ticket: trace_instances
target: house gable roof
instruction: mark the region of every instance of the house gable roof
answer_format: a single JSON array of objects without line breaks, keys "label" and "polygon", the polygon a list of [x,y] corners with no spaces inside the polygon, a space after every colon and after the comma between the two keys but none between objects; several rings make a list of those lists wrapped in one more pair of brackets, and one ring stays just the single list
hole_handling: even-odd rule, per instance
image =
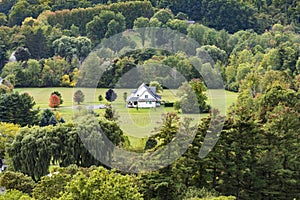
[{"label": "house gable roof", "polygon": [[[143,83],[137,88],[139,89],[133,90],[132,89],[131,94],[127,99],[127,101],[138,101],[143,94],[146,92],[147,92],[154,98],[146,98],[148,99],[143,98],[144,101],[152,101],[150,100],[160,101],[161,97],[161,96],[156,94],[156,87],[149,87],[144,83]],[[140,96],[140,97],[135,97],[135,94],[143,89],[144,87],[145,89],[145,90]]]}]

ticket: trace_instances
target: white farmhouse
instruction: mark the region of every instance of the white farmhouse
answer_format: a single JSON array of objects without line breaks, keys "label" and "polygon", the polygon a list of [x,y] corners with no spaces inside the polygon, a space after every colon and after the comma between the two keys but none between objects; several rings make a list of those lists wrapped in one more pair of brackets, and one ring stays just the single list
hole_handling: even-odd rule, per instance
[{"label": "white farmhouse", "polygon": [[151,108],[158,107],[160,106],[161,96],[157,95],[156,92],[156,87],[149,87],[145,84],[143,82],[136,90],[132,90],[130,96],[129,95],[126,101],[127,103],[127,107],[132,108],[137,108],[135,107],[142,108]]}]

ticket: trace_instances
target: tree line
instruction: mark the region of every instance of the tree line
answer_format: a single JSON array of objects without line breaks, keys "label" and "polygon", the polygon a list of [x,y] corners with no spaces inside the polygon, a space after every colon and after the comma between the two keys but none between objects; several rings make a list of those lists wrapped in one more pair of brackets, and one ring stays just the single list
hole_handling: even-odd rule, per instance
[{"label": "tree line", "polygon": [[[17,62],[9,62],[3,67],[1,76],[17,87],[38,87],[65,86],[72,87],[83,78],[78,66],[89,63],[98,67],[103,63],[101,55],[113,56],[115,52],[129,46],[130,48],[150,42],[155,46],[164,45],[163,36],[159,36],[159,32],[155,33],[162,39],[158,40],[150,39],[156,35],[145,30],[154,26],[167,27],[188,35],[191,38],[198,42],[198,47],[195,52],[191,47],[190,52],[182,53],[175,53],[151,49],[138,50],[126,53],[112,62],[99,81],[98,87],[111,87],[118,82],[122,75],[134,68],[139,64],[160,63],[174,68],[184,76],[188,81],[194,78],[209,77],[214,81],[218,70],[223,79],[206,84],[216,88],[222,86],[222,80],[227,90],[238,91],[242,81],[249,72],[257,72],[263,75],[266,71],[274,70],[284,71],[291,82],[297,82],[300,68],[299,54],[299,42],[298,35],[292,26],[284,26],[280,24],[273,25],[271,30],[259,34],[250,30],[237,32],[232,35],[223,30],[219,31],[204,26],[200,24],[187,25],[186,21],[177,19],[169,9],[158,10],[151,18],[140,17],[134,20],[133,27],[137,31],[132,33],[141,40],[136,42],[126,36],[122,36],[122,42],[113,43],[109,48],[98,50],[98,55],[93,54],[89,60],[85,61],[95,44],[105,37],[123,30],[125,24],[122,14],[115,14],[110,11],[104,11],[87,25],[94,33],[90,33],[86,36],[80,36],[78,28],[74,24],[68,32],[42,23],[34,19],[27,19],[22,27],[7,28],[2,27],[0,34],[5,38],[15,38],[14,43],[9,39],[3,41],[2,64],[6,62],[6,55],[10,48],[16,48],[14,55]],[[108,24],[113,21],[112,26],[99,32],[96,27],[102,27],[101,24]],[[168,77],[156,77],[158,82],[169,82]],[[210,54],[211,60],[204,60],[205,53]],[[88,85],[90,81],[86,80],[82,85]],[[32,34],[32,27],[36,30],[36,34]],[[115,26],[123,28],[115,30]],[[41,47],[37,52],[36,46]]]}]

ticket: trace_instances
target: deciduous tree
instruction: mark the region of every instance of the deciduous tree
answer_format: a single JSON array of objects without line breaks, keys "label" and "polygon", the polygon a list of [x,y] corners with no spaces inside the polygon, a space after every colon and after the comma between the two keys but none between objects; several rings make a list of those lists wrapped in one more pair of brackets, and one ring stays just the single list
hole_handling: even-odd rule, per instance
[{"label": "deciduous tree", "polygon": [[60,104],[60,100],[59,96],[55,95],[57,94],[52,94],[49,99],[49,105],[50,107],[55,109],[59,107]]},{"label": "deciduous tree", "polygon": [[117,96],[117,95],[114,90],[110,89],[106,92],[106,96],[105,97],[107,101],[112,102],[116,100]]},{"label": "deciduous tree", "polygon": [[84,97],[85,97],[84,93],[80,90],[77,90],[74,94],[73,99],[76,103],[77,102],[78,105],[83,102],[84,102]]}]

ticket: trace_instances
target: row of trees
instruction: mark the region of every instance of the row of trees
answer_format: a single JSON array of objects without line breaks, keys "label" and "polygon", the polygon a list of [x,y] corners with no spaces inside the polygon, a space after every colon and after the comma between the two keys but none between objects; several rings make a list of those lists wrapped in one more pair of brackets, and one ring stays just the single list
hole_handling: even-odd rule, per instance
[{"label": "row of trees", "polygon": [[[170,52],[151,49],[139,50],[133,52],[129,52],[112,62],[111,67],[107,67],[99,81],[98,87],[114,87],[116,83],[121,81],[124,87],[133,87],[127,79],[122,76],[129,71],[136,68],[137,64],[144,64],[143,69],[139,69],[136,73],[141,73],[148,74],[153,77],[144,77],[143,82],[149,82],[153,80],[161,82],[165,86],[170,85],[174,77],[157,70],[160,63],[174,68],[188,80],[201,77],[208,77],[206,85],[212,88],[222,87],[222,80],[218,79],[217,70],[221,73],[225,85],[228,90],[238,91],[239,86],[248,73],[253,72],[257,72],[263,74],[271,70],[277,70],[284,71],[292,82],[296,82],[300,70],[299,51],[299,46],[300,42],[296,34],[288,28],[278,24],[273,26],[272,31],[259,35],[254,32],[248,31],[240,31],[232,35],[222,31],[218,32],[198,24],[190,26],[187,30],[188,34],[199,42],[200,46],[193,53],[194,56],[188,56],[182,53],[170,54]],[[102,59],[94,54],[83,64],[82,68],[83,74],[77,69],[78,65],[81,61],[89,52],[88,47],[84,41],[90,41],[86,38],[82,37],[77,38],[65,36],[54,41],[56,54],[64,56],[64,58],[58,57],[40,60],[40,61],[30,59],[26,61],[30,56],[22,48],[18,48],[15,54],[20,61],[6,64],[2,71],[1,76],[17,86],[75,86],[78,80],[82,79],[82,85],[91,86],[98,77],[92,77],[97,74],[91,73],[96,66],[101,71],[104,66]],[[113,54],[112,50],[108,48],[104,50],[99,50],[99,54]],[[72,57],[78,54],[84,56],[79,59]],[[205,52],[209,53],[211,59],[205,58]],[[175,80],[179,83],[172,87],[179,87],[181,83],[180,80]],[[75,45],[77,41],[81,41],[82,47]],[[138,24],[144,19],[138,18],[135,23]],[[94,75],[89,77],[83,77],[84,73]],[[143,33],[138,32],[137,34],[142,38]],[[147,38],[144,42],[152,39]]]},{"label": "row of trees", "polygon": [[[292,23],[299,28],[299,6],[295,0],[286,2],[282,2],[277,0],[273,0],[260,2],[252,0],[239,1],[237,0],[226,2],[218,0],[210,1],[205,0],[197,1],[170,1],[152,0],[149,2],[132,1],[113,3],[117,1],[111,1],[109,2],[114,4],[93,6],[97,4],[107,4],[108,1],[89,1],[75,0],[63,3],[58,1],[36,2],[30,2],[25,0],[19,1],[7,1],[5,0],[0,3],[0,8],[1,18],[0,25],[21,25],[22,21],[27,17],[37,17],[42,11],[49,10],[41,15],[49,17],[49,23],[56,26],[56,23],[63,23],[63,28],[68,29],[73,24],[66,21],[73,20],[74,24],[81,27],[80,30],[83,31],[85,27],[80,24],[77,18],[80,16],[83,21],[86,25],[99,10],[112,10],[115,12],[121,12],[127,19],[127,29],[131,26],[134,19],[138,16],[150,17],[153,13],[154,7],[163,8],[169,8],[177,15],[179,19],[189,19],[199,21],[206,25],[220,30],[225,29],[232,33],[239,30],[252,29],[261,32],[270,27],[270,23],[281,23],[287,25]],[[58,11],[64,9],[74,9],[70,11]],[[56,11],[54,15],[52,11]]]},{"label": "row of trees", "polygon": [[[294,26],[275,24],[272,29],[261,34],[251,31],[241,31],[231,34],[223,30],[217,31],[197,23],[189,26],[186,20],[178,19],[168,8],[157,11],[154,15],[132,19],[132,27],[137,29],[136,36],[140,37],[142,45],[149,42],[155,46],[161,46],[169,40],[157,30],[155,37],[146,31],[137,28],[167,27],[188,35],[199,43],[198,49],[190,48],[187,53],[201,58],[201,61],[191,59],[183,62],[185,55],[174,57],[170,52],[147,50],[128,53],[112,64],[110,71],[103,76],[98,86],[112,87],[111,83],[116,83],[122,74],[133,68],[138,63],[143,64],[154,56],[154,60],[175,68],[189,80],[200,77],[197,71],[192,67],[200,68],[201,76],[209,76],[215,79],[215,72],[211,71],[208,64],[220,71],[227,89],[237,91],[241,81],[249,71],[257,71],[262,74],[269,70],[284,70],[292,78],[299,74],[299,40]],[[68,30],[57,26],[53,27],[42,20],[36,20],[32,18],[27,18],[21,27],[0,27],[0,37],[4,39],[0,41],[0,64],[4,65],[14,49],[17,63],[7,63],[2,72],[1,76],[5,78],[17,86],[73,86],[77,83],[78,67],[90,52],[92,47],[102,39],[124,30],[126,22],[126,16],[117,12],[116,14],[109,10],[104,10],[94,16],[87,25],[87,29],[82,34],[79,27],[71,23]],[[123,44],[132,48],[139,45],[139,41],[123,37],[122,42],[117,41],[98,53],[102,55],[113,56],[115,51],[120,51]],[[171,45],[173,50],[185,44],[179,39]],[[102,58],[89,59],[98,66],[103,63]],[[207,51],[212,59],[207,61],[203,56]],[[219,80],[215,87],[220,87],[221,84]],[[104,28],[99,33],[98,27]],[[199,62],[206,64],[199,67]],[[126,55],[129,59],[125,60]],[[212,61],[216,62],[214,66]]]},{"label": "row of trees", "polygon": [[[51,163],[59,164],[61,167],[73,164],[84,167],[88,167],[92,165],[98,165],[102,164],[89,152],[94,152],[109,163],[111,159],[111,152],[113,149],[105,143],[105,136],[117,146],[126,141],[122,131],[115,122],[104,118],[100,120],[95,118],[91,115],[83,117],[80,117],[76,120],[76,124],[71,122],[58,124],[54,126],[39,127],[35,126],[31,128],[26,127],[21,129],[18,135],[8,148],[7,151],[15,170],[22,172],[30,176],[35,180],[39,180],[43,176],[49,173],[49,167]],[[96,130],[95,126],[99,127]],[[101,145],[95,145],[96,143]]]},{"label": "row of trees", "polygon": [[[89,168],[80,168],[75,165],[71,165],[65,168],[61,167],[55,167],[52,171],[51,176],[43,176],[40,181],[36,183],[29,177],[21,173],[9,172],[5,172],[3,176],[0,179],[0,184],[10,189],[3,195],[0,195],[0,199],[18,199],[31,200],[35,199],[37,200],[64,199],[68,198],[73,199],[81,199],[96,200],[100,199],[115,200],[127,199],[134,200],[141,200],[145,198],[139,187],[140,177],[135,175],[122,175],[113,170],[110,171],[102,167],[97,167],[93,166]],[[215,200],[235,200],[233,196],[228,197],[222,196],[216,197],[218,196],[217,192],[194,188],[186,192],[186,200],[202,200],[206,199]],[[196,196],[204,198],[196,198]]]},{"label": "row of trees", "polygon": [[258,32],[262,32],[269,27],[271,23],[281,23],[285,25],[292,24],[299,28],[299,5],[296,0],[288,1],[271,0],[267,1],[246,0],[242,1],[235,0],[231,1],[227,1],[215,0],[211,1],[205,0],[192,0],[187,2],[183,0],[176,1],[176,2],[169,0],[152,0],[153,4],[161,8],[170,8],[177,15],[184,13],[193,20],[199,21],[206,25],[220,30],[225,29],[232,33],[244,29],[253,29]]}]

